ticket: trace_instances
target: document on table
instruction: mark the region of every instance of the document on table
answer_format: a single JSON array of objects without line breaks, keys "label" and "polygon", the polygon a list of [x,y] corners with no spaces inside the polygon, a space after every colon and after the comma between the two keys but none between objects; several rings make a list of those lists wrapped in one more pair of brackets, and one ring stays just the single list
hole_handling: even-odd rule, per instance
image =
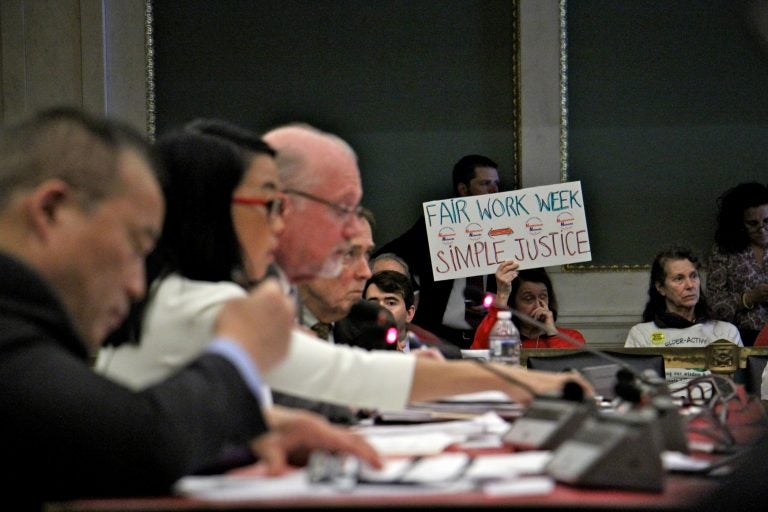
[{"label": "document on table", "polygon": [[318,484],[310,482],[303,470],[298,470],[285,476],[273,477],[194,476],[182,478],[175,486],[177,494],[213,501],[268,500],[292,500],[306,498],[318,499],[327,498],[337,498],[341,496],[363,497],[368,496],[412,496],[471,492],[474,488],[474,484],[468,480],[457,482],[445,482],[432,484],[412,485],[377,483],[371,484],[359,483],[351,489],[341,489],[330,484]]},{"label": "document on table", "polygon": [[470,420],[411,425],[356,427],[357,431],[363,435],[386,457],[384,469],[376,470],[363,464],[356,466],[355,472],[337,481],[332,478],[322,482],[314,481],[306,469],[299,469],[281,477],[266,477],[262,475],[250,475],[240,472],[228,475],[192,476],[181,479],[176,486],[176,493],[211,500],[264,500],[353,496],[402,496],[451,493],[480,492],[490,495],[530,495],[547,494],[554,489],[554,481],[543,474],[545,465],[551,457],[551,452],[543,451],[491,454],[472,457],[464,452],[443,452],[447,446],[457,443],[468,443],[477,438],[490,437],[499,440],[508,427],[506,422],[492,412]]},{"label": "document on table", "polygon": [[544,466],[551,456],[551,452],[525,452],[509,454],[485,455],[474,457],[458,452],[425,457],[415,457],[395,459],[386,462],[383,469],[377,470],[362,466],[352,487],[340,487],[331,482],[317,483],[311,481],[306,470],[300,469],[280,477],[252,476],[243,474],[184,477],[175,486],[175,493],[212,501],[297,499],[348,496],[362,497],[369,496],[411,496],[453,493],[480,492],[490,495],[535,495],[546,494],[554,490],[554,480],[541,474]]},{"label": "document on table", "polygon": [[384,456],[420,456],[437,454],[454,444],[460,444],[487,437],[500,441],[501,437],[509,428],[509,424],[494,413],[488,413],[469,420],[458,420],[435,423],[400,425],[378,425],[355,428],[361,434]]},{"label": "document on table", "polygon": [[400,411],[380,411],[379,416],[383,422],[424,422],[452,418],[456,419],[463,418],[469,418],[490,412],[494,412],[501,417],[508,419],[515,419],[521,416],[525,409],[524,405],[513,401],[504,393],[497,391],[488,391],[458,395],[435,401],[413,403],[407,409]]}]

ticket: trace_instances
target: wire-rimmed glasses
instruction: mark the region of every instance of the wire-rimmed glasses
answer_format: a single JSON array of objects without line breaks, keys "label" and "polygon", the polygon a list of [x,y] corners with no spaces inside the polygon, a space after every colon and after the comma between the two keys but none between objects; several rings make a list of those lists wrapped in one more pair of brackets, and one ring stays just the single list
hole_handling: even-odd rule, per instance
[{"label": "wire-rimmed glasses", "polygon": [[336,215],[343,219],[353,215],[359,218],[363,213],[363,207],[359,205],[355,206],[346,206],[338,204],[310,193],[294,189],[285,189],[284,193],[298,196],[324,205],[332,209]]}]

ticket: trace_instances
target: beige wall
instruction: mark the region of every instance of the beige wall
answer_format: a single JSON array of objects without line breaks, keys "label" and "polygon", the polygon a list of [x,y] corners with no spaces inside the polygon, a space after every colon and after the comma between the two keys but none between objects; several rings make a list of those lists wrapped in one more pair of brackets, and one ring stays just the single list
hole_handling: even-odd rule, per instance
[{"label": "beige wall", "polygon": [[94,112],[116,114],[142,129],[147,126],[144,68],[146,52],[144,46],[144,0],[3,0],[0,4],[1,80],[2,122],[10,122],[47,106],[65,104],[82,107]]},{"label": "beige wall", "polygon": [[[141,0],[3,0],[0,4],[0,33],[2,45],[2,121],[11,121],[45,106],[64,102],[84,107],[96,112],[114,114],[145,130],[148,126],[147,111],[145,29],[145,1]],[[519,0],[521,35],[521,176],[523,186],[528,187],[561,181],[561,155],[565,147],[561,144],[560,41],[560,0]],[[561,305],[560,323],[580,329],[592,343],[622,343],[630,326],[638,320],[644,303],[648,274],[644,271],[618,272],[567,272],[556,266],[551,270]]]}]

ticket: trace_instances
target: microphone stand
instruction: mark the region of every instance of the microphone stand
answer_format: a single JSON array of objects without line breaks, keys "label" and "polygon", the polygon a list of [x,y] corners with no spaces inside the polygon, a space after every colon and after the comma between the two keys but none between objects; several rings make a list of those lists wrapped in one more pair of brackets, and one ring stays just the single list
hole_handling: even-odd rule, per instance
[{"label": "microphone stand", "polygon": [[[522,448],[551,450],[556,448],[572,435],[587,417],[596,413],[596,407],[594,402],[584,401],[584,392],[580,385],[571,381],[564,386],[562,396],[558,397],[541,395],[528,386],[520,386],[531,394],[534,398],[522,416],[513,422],[510,428],[503,437],[504,441]],[[481,360],[476,360],[482,367],[504,379],[518,385],[516,381],[511,381],[507,375]],[[519,316],[523,314],[511,309],[513,313]],[[574,340],[574,345],[579,345]]]},{"label": "microphone stand", "polygon": [[[655,375],[652,371],[647,374],[637,371],[624,361],[603,351],[581,343],[565,333],[559,333],[558,336],[577,348],[618,367],[615,391],[621,401],[630,405],[630,409],[641,409],[647,405],[653,409],[659,418],[658,422],[665,449],[688,453],[688,443],[679,409],[672,398],[664,377]],[[536,319],[513,308],[508,308],[513,315],[526,323],[546,332],[547,326]],[[476,302],[482,303],[484,298],[483,291],[473,287],[467,287],[464,293],[465,297]],[[536,399],[528,408],[532,415],[536,413],[538,403]],[[589,413],[596,414],[596,407],[592,407]],[[571,409],[563,403],[560,409]],[[551,442],[558,442],[563,439],[556,439]],[[525,432],[526,437],[530,433]]]},{"label": "microphone stand", "polygon": [[[605,352],[594,348],[586,344],[582,344],[577,340],[570,336],[564,333],[558,333],[559,337],[565,340],[575,348],[585,351],[611,364],[617,365],[620,369],[630,373],[634,378],[639,380],[650,386],[654,386],[658,385],[658,381],[654,381],[645,377],[638,372],[624,361]],[[547,326],[543,323],[532,317],[513,308],[507,308],[511,314],[526,323],[546,332]],[[484,291],[472,286],[465,288],[464,294],[466,298],[473,302],[480,303],[484,303]]]},{"label": "microphone stand", "polygon": [[[558,336],[578,348],[619,367],[615,389],[618,397],[626,403],[630,403],[635,408],[647,405],[653,408],[657,414],[665,449],[684,453],[688,453],[688,443],[679,409],[670,394],[665,377],[657,375],[652,371],[639,372],[624,361],[612,355],[579,342],[572,337],[560,332]],[[521,320],[542,330],[546,330],[546,325],[530,316],[511,308],[512,314]]]}]

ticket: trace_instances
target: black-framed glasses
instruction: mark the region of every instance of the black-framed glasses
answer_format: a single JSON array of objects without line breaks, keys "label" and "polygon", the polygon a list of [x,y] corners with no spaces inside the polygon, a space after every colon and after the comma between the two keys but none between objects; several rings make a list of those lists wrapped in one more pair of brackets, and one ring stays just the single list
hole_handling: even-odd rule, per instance
[{"label": "black-framed glasses", "polygon": [[264,206],[266,210],[267,214],[270,219],[273,219],[283,214],[285,209],[285,203],[283,197],[276,197],[268,200],[266,199],[242,196],[236,196],[232,198],[232,203],[235,204],[249,206]]},{"label": "black-framed glasses", "polygon": [[332,209],[339,217],[344,218],[348,217],[352,215],[359,217],[363,215],[363,207],[359,205],[357,206],[346,206],[340,205],[310,193],[294,189],[285,189],[283,193],[299,196],[324,205]]},{"label": "black-framed glasses", "polygon": [[745,220],[744,223],[746,228],[751,231],[757,231],[761,229],[768,229],[768,218],[760,220]]}]

